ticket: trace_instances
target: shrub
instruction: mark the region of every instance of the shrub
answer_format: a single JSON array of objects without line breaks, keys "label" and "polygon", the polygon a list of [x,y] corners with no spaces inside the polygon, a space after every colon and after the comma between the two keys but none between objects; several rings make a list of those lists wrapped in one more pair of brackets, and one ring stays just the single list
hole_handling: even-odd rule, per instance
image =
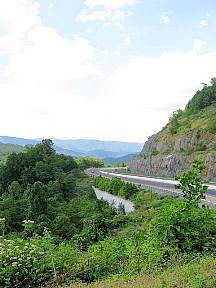
[{"label": "shrub", "polygon": [[209,132],[214,134],[215,132],[216,134],[216,119],[215,119],[209,124],[208,129]]},{"label": "shrub", "polygon": [[200,252],[213,251],[216,247],[216,228],[215,226],[216,216],[215,212],[211,210],[207,207],[201,209],[193,206],[188,207],[185,202],[179,201],[172,204],[165,204],[158,213],[156,218],[152,222],[149,229],[149,237],[155,237],[160,242],[162,246],[174,248],[178,250],[183,253],[195,253]]},{"label": "shrub", "polygon": [[198,206],[202,199],[205,199],[205,192],[206,194],[208,188],[205,184],[206,184],[206,181],[202,179],[202,174],[206,169],[205,165],[204,164],[204,159],[200,158],[198,158],[193,160],[192,165],[192,169],[183,173],[181,176],[177,176],[175,180],[179,180],[180,184],[176,186],[178,187],[177,188],[181,189],[183,194],[183,197],[187,205],[189,206],[193,205]]},{"label": "shrub", "polygon": [[141,231],[135,235],[131,238],[125,238],[114,240],[108,239],[95,244],[88,251],[73,268],[73,276],[75,279],[79,279],[88,283],[107,276],[120,274],[125,276],[134,275],[138,273],[142,270],[151,269],[155,267],[162,259],[162,251],[158,245],[154,240],[146,240],[146,238]]},{"label": "shrub", "polygon": [[0,242],[0,248],[1,252],[0,259],[0,286],[5,288],[16,287],[38,287],[39,284],[51,279],[55,279],[58,275],[67,273],[71,267],[79,257],[79,254],[73,246],[63,242],[56,247],[53,243],[53,239],[47,231],[43,238],[33,238],[26,240],[19,238],[8,240],[1,237]]},{"label": "shrub", "polygon": [[131,197],[133,195],[137,193],[138,189],[136,186],[136,185],[126,182],[125,182],[120,179],[116,177],[111,178],[113,179],[108,179],[100,176],[95,178],[95,182],[94,185],[98,188],[104,191],[109,192],[112,194],[121,196],[126,198],[127,199]]}]

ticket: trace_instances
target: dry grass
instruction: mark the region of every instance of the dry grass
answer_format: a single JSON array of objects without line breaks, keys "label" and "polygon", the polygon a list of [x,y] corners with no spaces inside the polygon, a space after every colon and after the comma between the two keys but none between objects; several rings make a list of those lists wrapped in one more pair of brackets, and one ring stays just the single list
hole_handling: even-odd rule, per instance
[{"label": "dry grass", "polygon": [[216,259],[210,258],[203,258],[203,259],[185,264],[181,265],[177,265],[166,270],[156,275],[146,275],[146,274],[131,278],[123,277],[117,275],[112,278],[88,284],[77,283],[59,286],[55,284],[46,286],[45,288],[110,288],[216,288]]}]

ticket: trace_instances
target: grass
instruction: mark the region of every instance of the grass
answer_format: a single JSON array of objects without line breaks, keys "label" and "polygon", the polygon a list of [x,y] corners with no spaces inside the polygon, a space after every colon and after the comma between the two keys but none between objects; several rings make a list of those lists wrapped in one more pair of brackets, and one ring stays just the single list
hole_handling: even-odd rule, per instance
[{"label": "grass", "polygon": [[[182,154],[189,154],[196,153],[198,149],[199,150],[203,150],[198,146],[207,144],[209,146],[204,149],[204,153],[211,152],[215,153],[216,149],[214,143],[214,136],[216,129],[216,113],[215,115],[216,107],[216,103],[211,105],[200,111],[195,114],[190,114],[189,115],[187,111],[183,111],[178,117],[178,123],[177,133],[172,135],[170,131],[170,122],[158,133],[156,138],[155,143],[163,143],[167,145],[167,150],[164,152],[158,151],[157,155],[161,156],[166,155],[173,152],[173,147],[172,143],[175,142],[175,139],[182,139],[186,138],[191,139],[192,136],[196,135],[196,137],[200,138],[200,144],[192,150],[184,151],[175,151],[175,153]],[[198,151],[200,153],[203,151]]]},{"label": "grass", "polygon": [[[154,274],[148,274],[144,272],[139,275],[135,277],[124,277],[116,275],[107,279],[98,281],[91,284],[75,283],[68,284],[58,287],[65,288],[216,288],[216,260],[213,258],[200,258],[200,259],[192,261],[188,263],[180,263],[183,261],[178,260],[175,265],[168,268],[162,272],[158,271]],[[53,288],[57,286],[54,286],[50,285],[45,288]]]}]

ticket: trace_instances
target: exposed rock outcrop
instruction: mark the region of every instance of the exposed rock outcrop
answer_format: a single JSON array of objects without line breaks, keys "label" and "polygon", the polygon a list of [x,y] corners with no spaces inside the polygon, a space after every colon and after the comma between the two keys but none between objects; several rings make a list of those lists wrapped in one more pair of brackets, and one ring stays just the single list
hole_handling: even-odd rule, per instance
[{"label": "exposed rock outcrop", "polygon": [[173,177],[180,174],[185,170],[190,168],[193,159],[199,157],[204,157],[206,165],[208,169],[207,173],[207,177],[212,180],[216,178],[216,134],[209,133],[205,130],[201,131],[200,129],[189,130],[185,133],[179,133],[173,136],[169,131],[167,128],[152,136],[147,140],[140,154],[127,164],[132,173],[137,174],[141,174],[146,176],[169,177]]},{"label": "exposed rock outcrop", "polygon": [[129,168],[133,174],[141,174],[146,176],[167,177],[173,177],[180,174],[185,170],[190,168],[192,160],[197,157],[202,157],[205,159],[205,163],[208,169],[206,175],[209,179],[213,180],[216,179],[216,153],[198,154],[194,154],[188,155],[179,154],[165,155],[150,156],[146,158],[141,156],[137,157],[129,163]]}]

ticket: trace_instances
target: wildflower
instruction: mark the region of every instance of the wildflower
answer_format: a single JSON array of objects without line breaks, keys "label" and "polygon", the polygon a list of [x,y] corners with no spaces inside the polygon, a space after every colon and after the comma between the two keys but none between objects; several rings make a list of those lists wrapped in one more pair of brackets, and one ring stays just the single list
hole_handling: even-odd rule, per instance
[{"label": "wildflower", "polygon": [[23,220],[23,223],[26,224],[34,224],[34,221],[30,220]]}]

